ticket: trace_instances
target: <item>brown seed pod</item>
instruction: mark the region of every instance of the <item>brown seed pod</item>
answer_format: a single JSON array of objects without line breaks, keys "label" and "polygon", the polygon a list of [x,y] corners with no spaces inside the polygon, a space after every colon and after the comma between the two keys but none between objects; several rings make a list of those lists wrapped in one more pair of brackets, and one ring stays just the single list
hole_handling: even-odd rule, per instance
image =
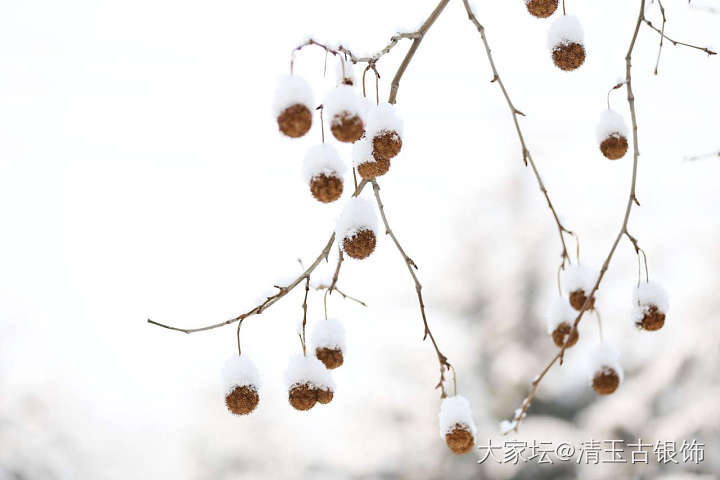
[{"label": "brown seed pod", "polygon": [[285,109],[277,118],[278,126],[280,131],[289,137],[294,138],[302,137],[304,135],[310,130],[312,123],[312,115],[310,111],[305,105],[299,104],[295,104]]},{"label": "brown seed pod", "polygon": [[247,386],[237,386],[229,393],[225,396],[225,402],[227,407],[230,412],[236,415],[246,415],[253,411],[257,406],[259,402],[259,396],[255,387],[246,385]]},{"label": "brown seed pod", "polygon": [[352,143],[360,139],[364,133],[364,125],[362,119],[357,114],[353,114],[347,111],[343,111],[333,117],[331,123],[331,130],[336,139],[339,141],[347,143]]},{"label": "brown seed pod", "polygon": [[349,237],[345,237],[343,240],[343,250],[351,257],[357,259],[363,259],[369,256],[374,251],[376,244],[376,237],[374,231],[367,229],[363,229]]},{"label": "brown seed pod", "polygon": [[627,138],[619,134],[615,133],[606,138],[600,145],[600,149],[605,157],[611,160],[615,160],[623,157],[626,153],[628,149],[628,143]]},{"label": "brown seed pod", "polygon": [[396,156],[401,151],[402,145],[402,140],[396,131],[383,131],[380,135],[376,135],[373,139],[373,153],[376,158],[390,159]]},{"label": "brown seed pod", "polygon": [[[570,335],[572,328],[568,323],[562,321],[555,329],[552,333],[552,338],[554,342],[557,347],[562,347],[567,339],[568,335]],[[571,335],[568,343],[567,348],[574,346],[577,342],[579,338],[578,330],[574,330],[576,331]]]},{"label": "brown seed pod", "polygon": [[308,384],[294,385],[289,391],[289,402],[296,410],[305,411],[311,409],[317,401],[317,391]]},{"label": "brown seed pod", "polygon": [[[587,297],[584,290],[579,289],[570,293],[569,297],[569,301],[571,305],[575,310],[580,311],[585,303],[587,299]],[[594,308],[595,298],[591,298],[591,299],[587,310],[591,310]]]},{"label": "brown seed pod", "polygon": [[448,446],[454,453],[459,455],[468,453],[474,448],[474,438],[469,428],[465,425],[458,423],[456,423],[452,430],[445,435],[446,442]]},{"label": "brown seed pod", "polygon": [[600,371],[595,374],[592,381],[592,387],[595,392],[600,395],[606,395],[614,393],[617,389],[620,383],[620,378],[616,371],[609,367],[603,367]]},{"label": "brown seed pod", "polygon": [[334,396],[333,391],[328,389],[327,390],[323,389],[316,389],[315,392],[316,390],[317,401],[322,404],[327,404],[331,402]]},{"label": "brown seed pod", "polygon": [[338,199],[342,195],[343,189],[343,180],[337,176],[321,174],[312,178],[310,185],[311,192],[314,198],[324,203],[330,203]]},{"label": "brown seed pod", "polygon": [[316,348],[316,356],[325,366],[328,370],[334,369],[339,367],[343,364],[344,360],[342,351],[340,349],[323,347],[324,348]]},{"label": "brown seed pod", "polygon": [[553,14],[557,10],[558,6],[558,0],[529,0],[526,5],[529,12],[534,16],[540,18],[546,18]]},{"label": "brown seed pod", "polygon": [[664,326],[666,316],[663,312],[659,311],[658,307],[654,305],[650,305],[646,312],[641,321],[635,324],[642,330],[651,331],[656,331],[660,329]]},{"label": "brown seed pod", "polygon": [[379,176],[381,176],[388,172],[390,167],[390,160],[381,157],[375,156],[376,160],[377,161],[361,163],[357,168],[358,172],[364,180],[372,180]]},{"label": "brown seed pod", "polygon": [[586,56],[586,51],[582,44],[574,42],[570,43],[564,43],[554,46],[552,53],[553,61],[557,67],[565,71],[571,71],[577,69],[584,63]]}]

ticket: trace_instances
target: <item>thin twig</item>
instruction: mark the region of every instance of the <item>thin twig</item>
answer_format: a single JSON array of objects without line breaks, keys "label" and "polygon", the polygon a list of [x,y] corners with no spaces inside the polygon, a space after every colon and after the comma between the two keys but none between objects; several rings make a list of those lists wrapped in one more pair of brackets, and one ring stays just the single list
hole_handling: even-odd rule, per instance
[{"label": "thin twig", "polygon": [[652,22],[645,18],[643,13],[641,16],[641,20],[665,39],[671,43],[675,46],[679,45],[698,50],[705,52],[709,55],[714,55],[718,53],[708,48],[694,45],[687,43],[674,40],[666,35],[665,36],[664,31],[656,27]]},{"label": "thin twig", "polygon": [[662,17],[662,25],[660,33],[660,37],[658,53],[654,73],[656,76],[658,73],[659,64],[661,56],[662,49],[665,37],[664,33],[667,20],[665,14],[665,10],[661,0],[657,0]]},{"label": "thin twig", "polygon": [[422,286],[415,272],[418,268],[414,261],[407,255],[391,228],[387,219],[383,204],[379,193],[380,189],[379,185],[376,180],[372,180],[373,189],[376,200],[387,235],[389,235],[403,259],[414,282],[424,327],[423,341],[429,337],[436,352],[440,368],[440,379],[436,387],[441,389],[441,397],[445,398],[447,394],[444,386],[446,370],[450,369],[451,365],[448,361],[447,357],[440,351],[428,324],[422,292]]},{"label": "thin twig", "polygon": [[308,275],[305,281],[305,291],[304,298],[302,306],[303,313],[302,328],[301,343],[303,352],[303,356],[306,356],[306,335],[307,313],[307,301],[310,288],[309,286],[310,280],[310,276]]}]

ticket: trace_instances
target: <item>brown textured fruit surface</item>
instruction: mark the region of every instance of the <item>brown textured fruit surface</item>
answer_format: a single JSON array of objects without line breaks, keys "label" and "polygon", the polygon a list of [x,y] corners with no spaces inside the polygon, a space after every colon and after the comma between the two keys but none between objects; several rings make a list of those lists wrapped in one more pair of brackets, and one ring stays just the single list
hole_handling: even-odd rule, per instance
[{"label": "brown textured fruit surface", "polygon": [[331,390],[317,389],[316,388],[317,401],[322,404],[327,404],[331,402],[334,396],[333,392]]},{"label": "brown textured fruit surface", "polygon": [[297,138],[303,136],[310,130],[312,123],[312,115],[309,109],[305,106],[301,104],[296,104],[284,110],[277,119],[279,130],[286,135],[292,138]]},{"label": "brown textured fruit surface", "polygon": [[345,237],[343,240],[343,250],[351,257],[357,259],[363,259],[369,256],[374,251],[376,244],[376,237],[373,231],[365,229],[366,230],[361,230],[351,237]]},{"label": "brown textured fruit surface", "polygon": [[626,153],[628,149],[628,142],[626,138],[618,134],[612,134],[600,144],[600,149],[605,157],[611,160],[615,160],[623,157]]},{"label": "brown textured fruit surface", "polygon": [[557,10],[558,4],[558,0],[530,0],[527,4],[527,8],[530,13],[535,16],[539,18],[546,18],[553,14]]},{"label": "brown textured fruit surface", "polygon": [[338,199],[342,195],[343,189],[343,183],[342,179],[335,176],[322,174],[312,178],[310,185],[311,192],[314,198],[323,203],[330,203]]},{"label": "brown textured fruit surface", "polygon": [[448,446],[456,455],[465,454],[471,451],[474,446],[474,438],[468,428],[464,425],[457,423],[450,432],[446,433],[445,438]]},{"label": "brown textured fruit surface", "polygon": [[358,172],[364,180],[371,180],[388,172],[390,167],[390,160],[381,157],[375,156],[376,160],[377,161],[361,163],[357,168]]},{"label": "brown textured fruit surface", "polygon": [[305,411],[311,409],[317,401],[317,391],[309,386],[308,384],[304,384],[298,385],[292,387],[289,392],[289,402],[296,410]]},{"label": "brown textured fruit surface", "polygon": [[259,403],[259,396],[256,389],[251,386],[242,386],[240,387],[235,387],[225,398],[225,402],[228,409],[232,413],[236,415],[246,415],[253,411]]},{"label": "brown textured fruit surface", "polygon": [[[572,328],[567,322],[561,322],[555,329],[552,333],[552,337],[554,342],[557,347],[562,347],[567,339],[568,336],[572,330]],[[576,330],[570,337],[567,348],[574,346],[577,342],[579,338],[578,330]]]},{"label": "brown textured fruit surface", "polygon": [[619,377],[615,371],[612,368],[606,367],[599,372],[595,374],[592,383],[592,387],[597,394],[602,395],[606,395],[614,393],[618,388],[620,381]]},{"label": "brown textured fruit surface", "polygon": [[553,50],[552,54],[555,65],[559,68],[565,71],[571,71],[580,67],[585,62],[586,54],[584,47],[578,43],[568,43],[556,46]]},{"label": "brown textured fruit surface", "polygon": [[364,125],[362,119],[357,115],[352,114],[348,112],[342,112],[334,116],[331,122],[331,130],[336,139],[342,142],[351,143],[356,141],[361,138],[364,133]]},{"label": "brown textured fruit surface", "polygon": [[388,160],[396,156],[401,151],[402,145],[402,141],[399,135],[394,131],[386,131],[379,135],[376,135],[373,139],[373,150],[377,157],[383,158]]},{"label": "brown textured fruit surface", "polygon": [[[571,292],[569,296],[569,301],[571,305],[575,310],[580,311],[584,304],[587,299],[584,290],[576,290]],[[593,297],[591,300],[587,310],[592,310],[594,307],[595,298]]]},{"label": "brown textured fruit surface", "polygon": [[643,330],[651,331],[655,331],[660,329],[664,326],[665,320],[665,314],[659,311],[656,305],[651,305],[648,309],[647,313],[643,317],[642,321],[637,323],[637,326]]},{"label": "brown textured fruit surface", "polygon": [[316,357],[324,364],[327,369],[334,369],[339,367],[343,364],[344,360],[342,351],[340,349],[330,348],[322,347],[324,348],[316,348]]}]

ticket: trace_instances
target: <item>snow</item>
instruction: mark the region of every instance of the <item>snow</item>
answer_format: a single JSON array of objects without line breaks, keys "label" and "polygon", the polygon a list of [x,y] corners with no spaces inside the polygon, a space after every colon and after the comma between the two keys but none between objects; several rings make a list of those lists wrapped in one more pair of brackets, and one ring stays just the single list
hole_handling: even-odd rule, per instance
[{"label": "snow", "polygon": [[328,122],[332,123],[332,119],[337,115],[343,112],[349,112],[350,114],[357,115],[364,119],[364,107],[360,97],[353,86],[345,85],[338,85],[327,94],[323,103],[323,114]]},{"label": "snow", "polygon": [[342,178],[347,168],[345,164],[341,159],[336,149],[330,143],[322,143],[324,144],[315,145],[309,148],[304,158],[302,170],[305,183],[309,184],[313,178],[321,175],[332,176]]},{"label": "snow", "polygon": [[353,166],[357,167],[365,163],[376,162],[376,160],[373,154],[373,145],[368,137],[363,137],[354,143],[352,149],[352,160]]},{"label": "snow", "polygon": [[587,359],[587,365],[589,377],[591,383],[596,373],[606,368],[612,368],[618,376],[621,382],[623,381],[624,373],[619,361],[620,354],[616,347],[604,340],[590,348]]},{"label": "snow", "polygon": [[602,143],[605,140],[612,135],[617,134],[626,138],[626,140],[629,136],[629,131],[624,119],[621,115],[613,110],[608,109],[601,114],[596,131],[596,136],[598,144]]},{"label": "snow", "polygon": [[563,322],[571,326],[573,325],[574,321],[577,316],[577,312],[570,305],[566,297],[556,296],[550,304],[546,312],[545,317],[547,322],[548,334],[551,334]]},{"label": "snow", "polygon": [[506,434],[515,429],[516,425],[517,427],[517,422],[513,420],[503,420],[502,422],[501,420],[499,427],[501,434],[505,435]]},{"label": "snow", "polygon": [[443,400],[440,407],[439,418],[440,437],[445,439],[445,435],[450,432],[457,423],[464,425],[468,427],[473,437],[476,438],[476,427],[472,417],[472,414],[469,403],[465,397],[456,394],[456,396],[448,397]]},{"label": "snow", "polygon": [[403,121],[397,114],[395,106],[388,103],[382,103],[368,111],[366,133],[366,137],[372,139],[376,136],[385,132],[395,132],[402,137],[403,127]]},{"label": "snow", "polygon": [[279,78],[274,100],[273,109],[275,117],[279,116],[284,110],[293,105],[298,104],[304,105],[312,112],[314,108],[314,96],[311,88],[307,82],[301,77],[297,75],[286,75]]},{"label": "snow", "polygon": [[559,16],[551,25],[548,35],[548,47],[551,51],[559,46],[574,43],[583,44],[584,37],[584,33],[578,17],[574,15],[566,15],[564,16]]},{"label": "snow", "polygon": [[321,361],[311,355],[305,356],[299,354],[292,357],[289,362],[288,367],[285,373],[285,377],[288,390],[297,385],[308,383],[310,386],[324,390],[335,391],[335,384],[330,374]]},{"label": "snow", "polygon": [[641,321],[644,316],[648,311],[650,306],[654,304],[660,312],[667,314],[669,307],[669,300],[667,292],[661,285],[656,282],[651,281],[641,283],[633,289],[633,311],[632,316],[635,322]]},{"label": "snow", "polygon": [[582,264],[574,264],[567,267],[562,273],[561,277],[563,289],[569,293],[579,290],[583,290],[586,294],[592,291],[599,274],[597,270]]},{"label": "snow", "polygon": [[336,224],[336,240],[339,242],[346,238],[352,237],[361,230],[372,230],[377,239],[379,235],[377,217],[374,205],[371,201],[359,197],[351,197],[347,202]]},{"label": "snow", "polygon": [[346,334],[344,326],[339,320],[332,318],[325,320],[320,320],[316,322],[316,325],[312,333],[312,344],[314,348],[324,348],[339,349],[344,353],[346,350],[345,338]]},{"label": "snow", "polygon": [[235,387],[250,386],[254,386],[256,390],[260,388],[260,375],[255,365],[247,355],[234,355],[227,359],[222,369],[222,379],[226,395],[230,393]]},{"label": "snow", "polygon": [[356,79],[354,71],[354,66],[351,61],[346,61],[342,55],[337,63],[336,75],[337,73],[337,81],[338,85],[342,84],[343,80],[347,79],[351,80],[353,84],[356,84]]}]

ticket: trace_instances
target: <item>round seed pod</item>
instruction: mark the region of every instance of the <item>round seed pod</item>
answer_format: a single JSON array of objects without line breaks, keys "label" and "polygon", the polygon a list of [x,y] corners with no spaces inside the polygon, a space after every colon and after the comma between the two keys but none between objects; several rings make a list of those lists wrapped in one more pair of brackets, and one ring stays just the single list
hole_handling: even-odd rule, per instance
[{"label": "round seed pod", "polygon": [[222,371],[222,377],[225,390],[225,402],[226,406],[230,412],[236,415],[246,415],[255,410],[259,402],[259,394],[260,378],[257,369],[252,361],[246,356],[234,355],[225,362]]},{"label": "round seed pod", "polygon": [[611,110],[606,110],[601,116],[597,129],[597,139],[600,150],[605,157],[611,160],[615,160],[623,157],[626,153],[628,149],[628,128],[622,116],[616,112]]},{"label": "round seed pod", "polygon": [[335,348],[331,348],[323,347],[321,348],[315,348],[316,356],[325,366],[329,370],[337,368],[343,365],[344,359],[342,350]]},{"label": "round seed pod", "polygon": [[296,410],[305,411],[309,410],[314,406],[317,401],[317,391],[307,383],[300,385],[296,385],[289,390],[289,402]]},{"label": "round seed pod", "polygon": [[275,116],[277,120],[279,130],[288,137],[295,138],[304,136],[310,129],[312,125],[312,120],[313,96],[312,91],[306,81],[297,75],[289,75],[280,78],[275,94],[274,107]]},{"label": "round seed pod", "polygon": [[558,6],[558,0],[525,0],[527,8],[530,14],[536,17],[541,18],[546,18],[553,14],[557,10]]},{"label": "round seed pod", "polygon": [[361,177],[367,180],[372,180],[379,176],[381,176],[388,172],[390,167],[390,160],[386,158],[379,156],[374,150],[372,143],[365,137],[354,143],[352,154],[353,163]]},{"label": "round seed pod", "polygon": [[303,162],[303,174],[305,181],[309,184],[311,192],[314,198],[323,203],[329,203],[335,201],[342,195],[343,189],[343,175],[346,169],[345,165],[341,160],[337,152],[333,146],[326,143],[311,147],[307,152]]},{"label": "round seed pod", "polygon": [[[572,331],[572,326],[577,315],[568,302],[566,298],[557,295],[550,304],[546,312],[545,316],[547,323],[547,330],[556,346],[561,347],[564,345]],[[570,337],[568,348],[574,346],[577,342],[579,338],[578,330],[575,330]]]},{"label": "round seed pod", "polygon": [[339,367],[344,363],[345,339],[345,329],[342,323],[338,319],[331,318],[316,322],[311,338],[316,357],[323,363],[328,370],[334,369]]},{"label": "round seed pod", "polygon": [[548,45],[552,54],[553,61],[557,67],[565,71],[571,71],[580,67],[584,62],[586,58],[586,53],[583,42],[584,38],[584,33],[577,17],[573,15],[565,15],[555,20],[550,29],[548,40]]},{"label": "round seed pod", "polygon": [[593,347],[589,352],[588,363],[588,368],[591,387],[598,395],[606,395],[614,393],[622,382],[623,378],[623,371],[619,361],[619,353],[615,347],[606,342],[601,342]]},{"label": "round seed pod", "polygon": [[[576,310],[581,310],[584,305],[588,295],[593,289],[599,273],[598,271],[582,264],[574,264],[567,267],[562,273],[562,283],[563,289],[567,292],[570,305]],[[594,309],[595,298],[592,297],[588,309]]]},{"label": "round seed pod", "polygon": [[341,84],[331,91],[327,96],[323,104],[323,112],[327,117],[332,132],[336,139],[341,142],[350,143],[357,141],[362,137],[365,131],[365,126],[362,102],[356,93],[352,86]]},{"label": "round seed pod", "polygon": [[667,293],[661,285],[655,282],[642,282],[633,290],[633,317],[635,324],[639,329],[647,331],[656,331],[660,329],[664,326],[667,313],[669,309],[669,301]]},{"label": "round seed pod", "polygon": [[369,110],[367,124],[366,137],[372,142],[372,153],[376,159],[380,158],[389,160],[396,156],[401,150],[402,146],[403,123],[401,118],[397,115],[395,106],[388,103],[383,103]]},{"label": "round seed pod", "polygon": [[375,250],[378,232],[377,219],[373,205],[369,201],[356,197],[351,197],[346,204],[344,209],[336,225],[336,237],[338,242],[348,256],[355,259],[363,259],[367,257]]},{"label": "round seed pod", "polygon": [[440,409],[439,417],[440,435],[445,441],[448,447],[456,454],[464,454],[469,452],[474,448],[476,432],[476,429],[468,401],[462,396],[457,395],[443,399]]},{"label": "round seed pod", "polygon": [[316,391],[317,401],[322,404],[327,404],[331,402],[334,396],[334,394],[332,390],[320,389],[316,389]]}]

